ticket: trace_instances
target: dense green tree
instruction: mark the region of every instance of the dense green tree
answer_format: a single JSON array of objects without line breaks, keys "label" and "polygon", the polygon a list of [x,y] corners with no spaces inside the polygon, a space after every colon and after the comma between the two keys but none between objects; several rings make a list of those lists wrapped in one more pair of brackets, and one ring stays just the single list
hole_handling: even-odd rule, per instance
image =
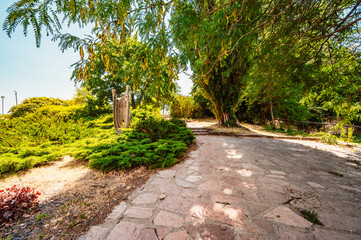
[{"label": "dense green tree", "polygon": [[127,38],[123,43],[109,39],[105,45],[97,43],[87,59],[83,59],[74,64],[75,68],[72,77],[75,82],[80,81],[82,86],[96,96],[98,105],[102,105],[112,101],[112,95],[111,90],[115,89],[119,94],[125,91],[126,84],[131,86],[131,104],[134,109],[142,103],[147,104],[159,105],[168,103],[172,98],[177,89],[176,81],[178,78],[178,66],[177,59],[173,57],[160,57],[159,53],[145,44],[138,41],[134,38]]},{"label": "dense green tree", "polygon": [[[179,54],[183,68],[189,63],[194,73],[193,80],[201,87],[207,98],[211,101],[216,118],[222,124],[235,124],[235,113],[242,92],[247,86],[250,74],[264,82],[256,86],[268,88],[262,93],[266,95],[265,102],[278,98],[283,91],[273,92],[273,88],[281,89],[286,81],[289,87],[294,82],[301,83],[307,90],[313,89],[314,72],[321,70],[325,74],[329,64],[343,48],[349,48],[355,44],[357,51],[359,42],[359,23],[361,19],[361,0],[305,0],[301,1],[289,0],[257,0],[253,1],[239,0],[210,1],[200,0],[174,0],[166,1],[140,0],[134,1],[104,0],[20,0],[10,6],[3,28],[10,36],[17,26],[23,25],[25,35],[30,24],[34,29],[37,45],[40,45],[42,29],[58,40],[62,50],[72,47],[79,51],[83,59],[85,48],[92,56],[93,46],[97,43],[104,45],[111,39],[123,43],[134,32],[139,33],[140,38],[146,42],[154,51],[158,51],[160,58],[168,58]],[[59,16],[64,17],[63,21],[69,25],[76,23],[81,25],[93,23],[93,37],[79,38],[62,32]],[[322,85],[332,84],[331,73],[322,79]],[[336,104],[347,112],[353,109],[350,104]],[[332,47],[336,51],[332,54],[326,54]],[[85,66],[80,71],[86,73],[89,67]],[[263,64],[253,67],[262,61]],[[359,94],[358,89],[352,92]]]}]

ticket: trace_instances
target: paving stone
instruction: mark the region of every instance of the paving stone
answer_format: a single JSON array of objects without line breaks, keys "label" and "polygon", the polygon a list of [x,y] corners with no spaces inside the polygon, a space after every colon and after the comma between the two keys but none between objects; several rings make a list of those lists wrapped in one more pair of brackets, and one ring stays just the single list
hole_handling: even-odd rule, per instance
[{"label": "paving stone", "polygon": [[158,196],[158,194],[148,193],[143,193],[145,194],[140,195],[133,200],[133,203],[136,204],[148,204],[156,202],[158,199],[159,194]]},{"label": "paving stone", "polygon": [[217,195],[213,195],[212,198],[213,202],[229,205],[236,204],[239,202],[239,198],[233,196]]},{"label": "paving stone", "polygon": [[267,177],[260,179],[260,183],[267,184],[283,186],[287,186],[290,184],[286,181],[281,179],[270,178]]},{"label": "paving stone", "polygon": [[197,198],[201,198],[203,194],[200,190],[196,189],[184,189],[182,192],[181,196],[185,198],[188,197]]},{"label": "paving stone", "polygon": [[330,212],[319,211],[318,213],[318,217],[321,222],[327,227],[332,228],[336,230],[353,231],[353,232],[357,231],[361,232],[361,229],[360,218],[350,216],[346,216],[343,212],[338,213]]},{"label": "paving stone", "polygon": [[287,229],[281,229],[280,228],[279,233],[280,231],[279,240],[303,240],[310,239],[312,238],[307,236],[308,234],[303,232],[299,232],[295,230]]},{"label": "paving stone", "polygon": [[282,175],[287,175],[285,173],[281,171],[271,170],[269,171],[273,174]]},{"label": "paving stone", "polygon": [[176,172],[175,170],[163,170],[158,172],[158,176],[164,178],[173,178],[175,176]]},{"label": "paving stone", "polygon": [[325,188],[323,186],[317,183],[313,182],[308,182],[306,183],[312,187],[317,188]]},{"label": "paving stone", "polygon": [[269,238],[264,236],[259,236],[245,235],[247,234],[243,235],[243,234],[238,238],[236,239],[239,240],[269,240]]},{"label": "paving stone", "polygon": [[154,222],[155,225],[178,228],[182,226],[184,221],[182,220],[184,219],[175,214],[165,211],[160,211],[155,218],[153,222]]},{"label": "paving stone", "polygon": [[109,235],[108,234],[107,240],[118,240],[122,239],[127,240],[136,240],[138,237],[141,230],[143,226],[144,225],[136,223],[130,222],[125,222],[121,221],[115,226]]},{"label": "paving stone", "polygon": [[259,190],[258,193],[258,198],[260,203],[264,203],[279,204],[286,202],[288,200],[285,194],[279,193],[279,192],[263,190]]},{"label": "paving stone", "polygon": [[272,191],[280,193],[285,193],[284,187],[282,186],[271,184],[260,183],[258,186],[259,189],[267,190],[268,191]]},{"label": "paving stone", "polygon": [[285,224],[298,227],[304,228],[308,228],[312,226],[312,223],[306,220],[302,217],[293,212],[292,210],[287,207],[284,207],[280,206],[264,215],[265,217],[270,219],[276,222]]},{"label": "paving stone", "polygon": [[[207,223],[195,226],[189,226],[186,228],[187,232],[191,234],[192,239],[206,239],[213,240],[217,239],[222,240],[234,240],[235,238],[235,233],[233,228],[225,225],[220,225],[208,223]],[[194,233],[197,231],[199,235],[199,238],[195,238],[196,234]]]},{"label": "paving stone", "polygon": [[267,175],[267,177],[274,178],[279,178],[280,179],[287,180],[286,177],[278,175]]},{"label": "paving stone", "polygon": [[117,220],[119,219],[126,208],[127,206],[126,202],[121,202],[119,205],[114,208],[110,215],[107,216],[106,220],[110,221]]},{"label": "paving stone", "polygon": [[193,183],[195,183],[202,179],[202,177],[200,176],[188,176],[186,179],[186,181]]},{"label": "paving stone", "polygon": [[150,208],[137,207],[134,206],[125,211],[124,215],[128,217],[135,218],[150,218],[152,215],[153,210],[154,209]]},{"label": "paving stone", "polygon": [[171,184],[172,178],[159,177],[155,177],[151,182],[152,185],[167,185]]},{"label": "paving stone", "polygon": [[245,215],[243,210],[239,208],[231,206],[229,206],[222,204],[216,203],[214,204],[213,204],[212,208],[213,209],[209,208],[206,209],[207,213],[207,217],[213,220],[214,221],[226,224],[234,225],[242,227],[246,227],[246,215]]},{"label": "paving stone", "polygon": [[203,183],[198,186],[198,188],[202,190],[219,191],[221,190],[221,188],[218,182],[214,181],[208,181],[204,183]]},{"label": "paving stone", "polygon": [[159,240],[155,232],[155,229],[144,229],[141,234],[140,236],[140,240]]},{"label": "paving stone", "polygon": [[171,194],[175,195],[179,195],[180,194],[180,190],[178,188],[176,184],[168,184],[166,185],[158,186],[158,188],[160,191],[162,193],[167,195]]},{"label": "paving stone", "polygon": [[167,235],[165,239],[166,240],[186,240],[188,238],[188,234],[184,231],[179,231],[177,232],[173,232]]},{"label": "paving stone", "polygon": [[166,228],[158,228],[156,229],[157,235],[159,238],[160,239],[164,239],[164,237],[173,229],[168,227]]},{"label": "paving stone", "polygon": [[254,223],[260,228],[267,234],[269,235],[273,235],[274,234],[274,230],[273,225],[272,223],[266,220],[262,219],[254,219],[253,222]]},{"label": "paving stone", "polygon": [[265,205],[261,205],[253,202],[242,202],[242,206],[244,206],[247,211],[248,216],[252,217],[256,216],[261,213],[268,209],[269,207]]},{"label": "paving stone", "polygon": [[180,196],[168,196],[159,204],[159,208],[162,209],[166,209],[172,211],[174,211],[180,208],[182,204],[183,198]]},{"label": "paving stone", "polygon": [[194,184],[191,183],[177,178],[175,181],[176,181],[176,184],[184,188],[190,188],[194,187]]},{"label": "paving stone", "polygon": [[196,166],[190,166],[189,169],[195,171],[201,170],[200,169],[200,168]]},{"label": "paving stone", "polygon": [[86,240],[101,240],[106,239],[106,238],[110,231],[108,228],[104,228],[99,226],[94,226],[90,228],[86,235],[83,236],[79,239]]},{"label": "paving stone", "polygon": [[256,224],[250,223],[249,223],[247,228],[247,232],[253,234],[260,234],[260,232],[255,225]]},{"label": "paving stone", "polygon": [[336,240],[359,240],[361,239],[361,235],[354,234],[351,232],[347,233],[343,232],[339,232],[330,230],[316,228],[313,232],[312,232],[316,240],[330,240],[328,239]]},{"label": "paving stone", "polygon": [[246,177],[251,177],[252,175],[252,171],[251,171],[247,169],[238,169],[234,170],[241,176]]}]

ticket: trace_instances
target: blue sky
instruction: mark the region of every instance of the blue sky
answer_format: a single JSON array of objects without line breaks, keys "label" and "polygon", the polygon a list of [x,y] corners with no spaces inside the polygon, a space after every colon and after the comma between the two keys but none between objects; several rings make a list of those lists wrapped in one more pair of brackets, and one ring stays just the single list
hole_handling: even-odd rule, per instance
[{"label": "blue sky", "polygon": [[[68,99],[72,98],[75,92],[74,82],[70,80],[72,70],[70,65],[79,60],[79,55],[72,50],[69,50],[62,53],[58,47],[56,42],[52,42],[50,37],[43,36],[40,48],[36,48],[34,36],[31,27],[28,30],[28,36],[24,37],[22,31],[22,27],[16,29],[10,39],[5,32],[0,29],[0,95],[5,97],[5,113],[15,104],[15,97],[14,90],[18,90],[18,101],[20,102],[27,98],[36,96],[41,97],[41,96],[54,97],[64,99]],[[190,92],[192,83],[185,74],[181,74],[179,84],[181,88],[181,94],[186,95]],[[15,0],[0,0],[0,22],[2,27],[6,14],[6,10]],[[75,30],[81,34],[85,34],[84,30]]]}]

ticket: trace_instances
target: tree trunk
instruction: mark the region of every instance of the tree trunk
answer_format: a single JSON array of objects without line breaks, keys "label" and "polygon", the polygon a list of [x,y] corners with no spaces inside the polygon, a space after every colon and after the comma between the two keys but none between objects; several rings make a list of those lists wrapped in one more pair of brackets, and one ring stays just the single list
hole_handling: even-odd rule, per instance
[{"label": "tree trunk", "polygon": [[272,125],[275,126],[275,121],[273,111],[273,106],[272,99],[270,96],[270,109],[271,113]]}]

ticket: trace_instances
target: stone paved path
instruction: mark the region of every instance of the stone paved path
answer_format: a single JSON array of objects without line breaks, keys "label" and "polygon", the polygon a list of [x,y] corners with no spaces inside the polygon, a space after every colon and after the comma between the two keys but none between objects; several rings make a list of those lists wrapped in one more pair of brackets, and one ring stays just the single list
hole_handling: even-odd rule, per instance
[{"label": "stone paved path", "polygon": [[[191,153],[186,161],[167,170],[163,170],[152,176],[145,185],[133,193],[127,202],[123,202],[108,216],[104,225],[92,227],[81,239],[123,239],[127,240],[132,239],[177,239],[296,239],[361,239],[361,172],[351,159],[360,160],[361,156],[345,150],[314,142],[253,138],[243,138],[212,136],[198,136],[197,141],[199,148]],[[323,226],[313,224],[300,216],[299,211],[304,209],[316,211]]]}]

